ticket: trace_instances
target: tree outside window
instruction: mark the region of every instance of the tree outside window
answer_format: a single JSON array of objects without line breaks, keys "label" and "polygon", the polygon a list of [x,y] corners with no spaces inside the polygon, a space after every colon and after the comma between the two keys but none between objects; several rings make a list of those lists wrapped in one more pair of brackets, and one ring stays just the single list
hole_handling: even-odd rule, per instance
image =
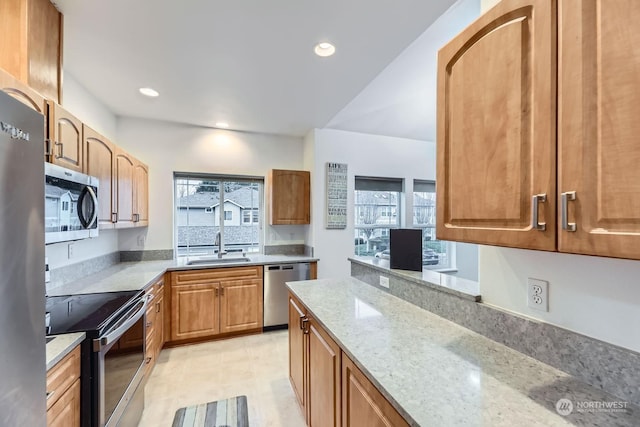
[{"label": "tree outside window", "polygon": [[432,268],[439,269],[452,267],[451,262],[451,257],[452,245],[450,242],[437,240],[435,231],[436,223],[436,202],[435,183],[431,181],[422,181],[414,180],[413,205],[413,227],[423,229],[423,265],[427,268]]}]

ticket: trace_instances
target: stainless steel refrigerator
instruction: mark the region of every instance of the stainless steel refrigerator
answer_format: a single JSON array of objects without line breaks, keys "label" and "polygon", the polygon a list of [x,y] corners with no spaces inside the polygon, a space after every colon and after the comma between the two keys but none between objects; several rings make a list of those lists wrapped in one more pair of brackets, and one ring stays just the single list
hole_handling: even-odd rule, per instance
[{"label": "stainless steel refrigerator", "polygon": [[44,226],[44,117],[0,90],[0,427],[44,427],[46,423],[46,393],[45,389],[46,373],[45,349]]}]

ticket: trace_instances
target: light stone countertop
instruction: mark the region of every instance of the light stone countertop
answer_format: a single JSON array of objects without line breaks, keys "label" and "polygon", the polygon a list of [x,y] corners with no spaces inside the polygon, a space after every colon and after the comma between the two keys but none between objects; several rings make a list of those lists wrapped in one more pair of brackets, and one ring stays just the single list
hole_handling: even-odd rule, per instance
[{"label": "light stone countertop", "polygon": [[424,270],[421,272],[395,269],[391,269],[389,260],[372,257],[363,257],[355,256],[349,258],[349,261],[373,268],[388,275],[392,275],[444,292],[450,293],[466,299],[478,302],[481,300],[479,286],[478,282],[447,274],[440,273],[432,270]]},{"label": "light stone countertop", "polygon": [[68,354],[78,345],[84,340],[86,336],[84,332],[76,332],[78,333],[73,333],[57,335],[53,335],[47,338],[55,338],[46,344],[46,369],[49,370],[54,366]]},{"label": "light stone countertop", "polygon": [[[409,423],[415,426],[610,426],[640,426],[640,408],[577,380],[569,375],[353,278],[325,279],[287,283],[288,287],[358,366]],[[593,404],[617,402],[618,406],[625,406],[624,412],[602,411],[579,411],[577,406]],[[574,409],[566,418],[556,411],[556,403],[563,398],[571,399]]]},{"label": "light stone countertop", "polygon": [[[167,271],[191,270],[273,264],[308,262],[318,261],[318,258],[304,256],[248,254],[249,262],[226,262],[222,264],[210,264],[186,265],[189,259],[196,259],[200,257],[182,258],[177,260],[128,262],[120,263],[96,273],[75,281],[49,290],[48,295],[53,296],[106,292],[141,290],[154,283]],[[228,260],[234,256],[226,256]]]}]

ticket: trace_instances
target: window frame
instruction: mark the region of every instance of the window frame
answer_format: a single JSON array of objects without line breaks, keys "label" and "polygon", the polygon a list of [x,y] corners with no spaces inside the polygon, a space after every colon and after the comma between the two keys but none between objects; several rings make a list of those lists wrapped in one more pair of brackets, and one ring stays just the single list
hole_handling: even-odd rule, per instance
[{"label": "window frame", "polygon": [[[439,264],[433,265],[423,264],[423,268],[436,271],[455,271],[455,244],[452,242],[435,239],[436,219],[436,190],[435,181],[425,180],[414,180],[414,185],[412,195],[412,207],[413,211],[411,216],[412,220],[412,228],[423,230],[423,252],[425,249],[425,244],[424,235],[427,229],[431,231],[429,234],[434,236],[433,242],[441,242],[445,247],[445,252],[440,252],[445,254],[447,258],[446,264]],[[431,213],[426,216],[434,220],[427,223],[420,223],[416,222],[416,209],[423,207],[428,207]],[[430,197],[434,203],[431,205],[418,205],[416,202],[417,198],[417,194],[434,194]],[[426,200],[426,197],[421,197]]]},{"label": "window frame", "polygon": [[[190,248],[201,246],[197,245],[190,246],[188,242],[185,246],[179,246],[179,236],[178,209],[182,206],[178,206],[179,196],[178,185],[188,185],[189,181],[201,181],[217,182],[218,188],[223,190],[216,193],[219,198],[217,206],[221,207],[212,220],[213,227],[217,227],[222,236],[222,251],[229,244],[224,237],[224,227],[230,227],[257,226],[257,242],[250,242],[247,247],[239,250],[260,254],[264,252],[264,223],[266,217],[264,197],[265,191],[265,177],[255,176],[232,175],[174,172],[173,177],[174,196],[173,205],[174,225],[173,229],[174,241],[173,247],[177,258],[195,256],[191,253]],[[257,208],[250,207],[249,211],[257,211],[257,222],[245,223],[241,222],[237,225],[227,224],[233,220],[233,211],[224,209],[225,198],[224,183],[247,183],[258,184],[258,204]],[[209,207],[210,211],[206,214],[215,213],[215,207]],[[231,212],[231,219],[226,219],[226,212]],[[187,223],[189,216],[189,210],[187,206]],[[210,250],[215,253],[213,245]],[[194,183],[195,187],[202,184]],[[186,180],[186,184],[180,182]]]},{"label": "window frame", "polygon": [[[356,176],[354,194],[354,251],[355,255],[375,256],[375,254],[380,253],[389,248],[388,241],[391,229],[402,228],[402,207],[404,194],[404,179],[400,178],[366,177]],[[367,192],[374,193],[371,198],[385,198],[384,194],[387,194],[386,198],[390,201],[395,197],[395,203],[375,204],[368,202],[359,202],[359,192]],[[358,207],[373,206],[374,222],[369,224],[360,222],[367,216],[364,210]],[[380,245],[373,249],[368,245],[372,237],[380,237]],[[367,245],[367,253],[363,254],[359,248],[363,244]],[[361,230],[372,230],[370,235]],[[387,245],[384,244],[385,236],[387,241]],[[383,223],[378,219],[383,219]],[[379,236],[374,235],[379,232]]]}]

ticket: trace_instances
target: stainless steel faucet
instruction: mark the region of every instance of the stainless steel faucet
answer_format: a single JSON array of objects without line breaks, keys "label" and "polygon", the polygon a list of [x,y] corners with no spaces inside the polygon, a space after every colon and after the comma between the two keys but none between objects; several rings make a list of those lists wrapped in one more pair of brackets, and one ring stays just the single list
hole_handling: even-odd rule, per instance
[{"label": "stainless steel faucet", "polygon": [[223,255],[227,253],[223,251],[221,233],[218,231],[216,234],[214,242],[214,246],[217,246],[218,248],[217,256],[219,259],[223,257]]}]

